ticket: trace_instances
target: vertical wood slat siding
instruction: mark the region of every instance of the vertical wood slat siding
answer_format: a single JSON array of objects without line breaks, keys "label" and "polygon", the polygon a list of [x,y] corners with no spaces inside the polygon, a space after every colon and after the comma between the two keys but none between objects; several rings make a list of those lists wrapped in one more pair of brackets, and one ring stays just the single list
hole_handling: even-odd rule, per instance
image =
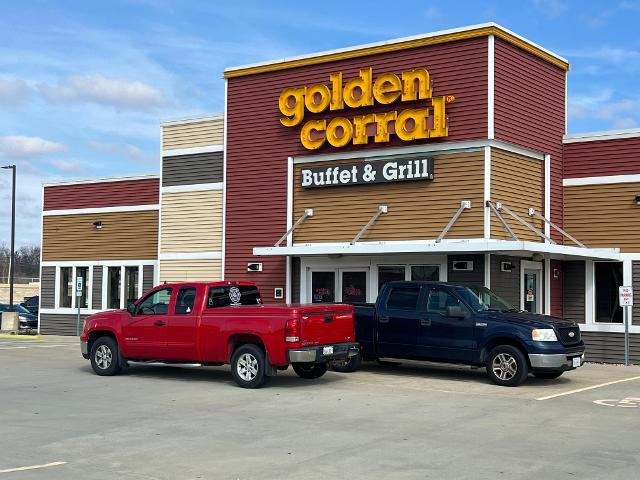
[{"label": "vertical wood slat siding", "polygon": [[[491,268],[490,274],[491,290],[517,308],[520,306],[520,297],[521,293],[520,288],[521,284],[520,273],[520,259],[517,257],[512,257],[492,254],[490,258]],[[514,267],[511,272],[501,272],[501,262],[506,261],[513,263]]]},{"label": "vertical wood slat siding", "polygon": [[[544,231],[543,221],[528,216],[528,208],[534,208],[540,213],[544,213],[544,162],[521,155],[492,148],[491,169],[491,198],[493,202],[501,202],[511,210],[542,231]],[[504,212],[501,212],[502,216],[520,240],[543,241],[540,237],[523,225]],[[491,219],[491,238],[511,240],[510,236],[493,213]]]},{"label": "vertical wood slat siding", "polygon": [[640,138],[626,138],[622,139],[568,143],[564,144],[564,178],[572,178],[632,174],[640,174]]},{"label": "vertical wood slat siding", "polygon": [[[60,335],[73,336],[77,335],[77,314],[40,314],[40,333],[46,335]],[[87,315],[80,315],[80,329],[82,329],[83,322]]]},{"label": "vertical wood slat siding", "polygon": [[[227,200],[225,278],[240,280],[247,279],[246,263],[257,261],[263,262],[264,268],[257,280],[265,295],[265,301],[272,301],[273,288],[285,286],[285,259],[280,257],[255,258],[252,254],[252,247],[273,245],[286,231],[287,157],[312,153],[301,146],[299,136],[301,126],[289,129],[279,123],[278,99],[281,91],[287,87],[308,85],[319,82],[328,83],[330,73],[342,71],[345,80],[356,76],[360,68],[373,66],[374,76],[387,72],[399,73],[403,70],[421,67],[429,68],[433,81],[434,95],[455,95],[456,101],[448,106],[450,140],[487,138],[487,38],[460,41],[388,54],[381,54],[312,66],[229,79],[227,103]],[[327,112],[306,118],[331,118],[339,115],[350,116],[376,111],[375,107],[370,109],[346,110],[342,112]],[[396,104],[376,109],[382,112],[426,104],[421,102],[414,104]],[[395,139],[388,144],[371,144],[362,150],[410,144]],[[340,149],[324,146],[319,153],[349,151],[355,148]]]},{"label": "vertical wood slat siding", "polygon": [[565,261],[563,264],[563,296],[564,300],[563,305],[563,317],[578,323],[585,323],[585,261]]},{"label": "vertical wood slat siding", "polygon": [[619,247],[622,251],[633,252],[640,252],[640,208],[635,201],[635,196],[640,193],[640,183],[626,183],[595,185],[565,186],[565,205],[564,214],[566,231],[589,247]]},{"label": "vertical wood slat siding", "polygon": [[43,211],[51,210],[110,207],[119,206],[154,205],[159,203],[159,178],[154,178],[134,180],[112,181],[66,185],[53,185],[44,187],[44,198]]},{"label": "vertical wood slat siding", "polygon": [[92,308],[97,310],[101,310],[103,308],[102,299],[103,267],[100,265],[93,266],[92,293]]},{"label": "vertical wood slat siding", "polygon": [[201,252],[220,251],[222,247],[222,190],[209,190],[205,191],[170,193],[164,193],[162,197],[162,222],[160,247],[162,252]]},{"label": "vertical wood slat siding", "polygon": [[195,184],[223,182],[223,152],[214,152],[210,153],[162,157],[162,186],[190,185]]},{"label": "vertical wood slat siding", "polygon": [[162,150],[187,148],[220,144],[224,141],[223,134],[224,130],[223,125],[223,117],[219,118],[182,124],[170,125],[164,125],[162,128]]},{"label": "vertical wood slat siding", "polygon": [[[563,268],[563,262],[559,260],[554,260],[552,259],[550,263],[551,271],[550,275],[551,281],[551,315],[562,318],[564,316],[563,305],[563,299],[564,295],[563,282],[564,275]],[[557,272],[558,277],[554,277],[554,271]]]},{"label": "vertical wood slat siding", "polygon": [[[141,211],[92,214],[44,216],[43,221],[43,234],[42,257],[43,261],[74,260],[108,260],[123,259],[140,260],[157,258],[158,224],[158,211]],[[102,221],[102,230],[95,229],[93,222],[98,220]]]},{"label": "vertical wood slat siding", "polygon": [[41,268],[40,289],[40,298],[41,308],[55,308],[55,275],[56,267],[44,266]]},{"label": "vertical wood slat siding", "polygon": [[640,261],[632,261],[632,283],[634,295],[634,300],[632,310],[632,321],[634,325],[640,325]]},{"label": "vertical wood slat siding", "polygon": [[208,281],[216,281],[221,280],[221,260],[160,260],[160,282]]},{"label": "vertical wood slat siding", "polygon": [[[484,255],[480,254],[480,255],[448,255],[447,277],[448,281],[454,283],[458,283],[470,286],[484,286]],[[469,260],[473,261],[474,269],[471,271],[465,271],[453,270],[453,263],[461,260]]]},{"label": "vertical wood slat siding", "polygon": [[[586,347],[585,359],[590,362],[624,364],[624,333],[596,332],[590,332],[582,331],[581,335]],[[640,365],[640,334],[630,334],[629,353],[631,364]]]},{"label": "vertical wood slat siding", "polygon": [[153,288],[154,284],[154,276],[155,270],[153,265],[143,265],[143,285],[142,287],[143,293]]},{"label": "vertical wood slat siding", "polygon": [[294,233],[294,242],[298,243],[350,241],[378,209],[378,205],[388,205],[388,213],[381,215],[360,239],[364,241],[435,239],[458,209],[462,200],[471,200],[472,208],[465,211],[448,233],[446,238],[480,238],[483,234],[483,152],[468,152],[434,157],[434,181],[412,181],[382,184],[344,186],[304,189],[300,185],[302,168],[333,166],[354,161],[307,163],[296,166],[294,178],[294,219],[300,218],[306,208],[313,208],[315,214],[303,223]]},{"label": "vertical wood slat siding", "polygon": [[[562,142],[565,131],[565,71],[499,39],[495,39],[495,138],[503,140],[551,155],[551,220],[562,227],[563,188],[562,183],[563,173]],[[550,236],[561,244],[564,238],[553,229]]]}]

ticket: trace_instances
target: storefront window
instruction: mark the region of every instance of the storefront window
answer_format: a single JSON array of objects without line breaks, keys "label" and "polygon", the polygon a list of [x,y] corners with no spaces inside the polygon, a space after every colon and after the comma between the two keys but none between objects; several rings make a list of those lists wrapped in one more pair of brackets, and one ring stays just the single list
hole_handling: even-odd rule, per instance
[{"label": "storefront window", "polygon": [[415,265],[411,267],[411,281],[439,281],[440,277],[440,270],[439,266],[435,265]]},{"label": "storefront window", "polygon": [[72,304],[73,285],[72,274],[72,267],[60,267],[59,288],[59,308],[71,308]]},{"label": "storefront window", "polygon": [[82,293],[80,297],[76,297],[76,309],[78,305],[82,308],[88,308],[87,296],[88,288],[89,288],[88,281],[88,275],[89,267],[76,267],[76,282],[78,278],[82,278],[82,282],[83,286]]},{"label": "storefront window", "polygon": [[405,280],[405,266],[401,265],[402,266],[378,266],[378,291],[380,291],[383,285],[388,282],[393,281],[401,281]]},{"label": "storefront window", "polygon": [[121,267],[108,267],[107,278],[107,309],[117,309],[121,308],[120,305],[121,276]]},{"label": "storefront window", "polygon": [[618,294],[618,289],[622,284],[623,274],[622,263],[618,262],[597,262],[594,264],[595,278],[595,321],[602,323],[622,323],[623,319],[622,309],[619,305]]},{"label": "storefront window", "polygon": [[136,301],[139,295],[138,294],[139,267],[125,267],[125,306]]},{"label": "storefront window", "polygon": [[342,273],[342,302],[347,303],[363,303],[367,301],[367,276],[366,272],[352,272],[346,271]]},{"label": "storefront window", "polygon": [[329,303],[335,301],[335,272],[312,272],[312,303]]}]

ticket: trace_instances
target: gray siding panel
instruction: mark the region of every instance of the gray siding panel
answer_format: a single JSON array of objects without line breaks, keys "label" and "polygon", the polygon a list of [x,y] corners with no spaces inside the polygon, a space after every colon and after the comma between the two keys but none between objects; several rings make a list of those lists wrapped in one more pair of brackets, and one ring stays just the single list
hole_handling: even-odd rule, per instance
[{"label": "gray siding panel", "polygon": [[565,261],[563,264],[562,276],[563,274],[563,317],[578,323],[585,323],[585,261]]},{"label": "gray siding panel", "polygon": [[154,265],[144,265],[143,268],[143,293],[150,289],[154,286]]},{"label": "gray siding panel", "polygon": [[[490,288],[499,296],[517,308],[520,308],[520,287],[521,283],[520,272],[520,259],[516,257],[512,257],[499,255],[490,255],[490,262],[491,267],[490,274]],[[514,268],[511,272],[501,272],[501,262],[507,261],[513,264]]]},{"label": "gray siding panel", "polygon": [[640,325],[640,261],[632,261],[632,282],[634,290],[634,304],[632,308],[632,312],[633,322],[634,325]]},{"label": "gray siding panel", "polygon": [[[77,335],[77,315],[69,314],[40,314],[40,333],[46,335],[66,335],[73,336]],[[80,322],[80,331],[82,328],[84,319],[88,315],[81,315]]]},{"label": "gray siding panel", "polygon": [[291,295],[291,299],[292,303],[300,303],[300,272],[301,264],[300,257],[293,257],[291,263],[291,270],[292,268],[291,277],[291,288],[292,290]]},{"label": "gray siding panel", "polygon": [[[586,347],[586,360],[591,362],[624,364],[624,333],[595,332],[581,332],[582,337]],[[640,365],[640,334],[630,334],[630,363]]]},{"label": "gray siding panel", "polygon": [[[447,277],[449,282],[458,283],[473,286],[484,286],[484,255],[448,255],[448,268]],[[453,271],[453,263],[457,261],[463,261],[465,260],[469,260],[473,261],[474,267],[473,271]]]},{"label": "gray siding panel", "polygon": [[195,184],[223,182],[223,152],[164,157],[162,160],[162,186],[190,185]]},{"label": "gray siding panel", "polygon": [[40,298],[40,308],[55,308],[55,275],[56,267],[46,266],[41,269]]},{"label": "gray siding panel", "polygon": [[102,289],[103,267],[101,266],[93,266],[93,273],[92,296],[92,308],[98,310],[102,309]]}]

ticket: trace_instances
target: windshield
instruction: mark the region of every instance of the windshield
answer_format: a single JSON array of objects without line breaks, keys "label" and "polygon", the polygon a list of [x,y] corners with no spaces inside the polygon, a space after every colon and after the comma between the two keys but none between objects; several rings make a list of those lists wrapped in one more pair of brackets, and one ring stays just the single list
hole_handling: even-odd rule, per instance
[{"label": "windshield", "polygon": [[[14,311],[19,313],[22,314],[30,314],[30,312],[25,308],[20,305],[14,305]],[[9,304],[1,304],[0,307],[0,311],[6,312],[9,308]]]},{"label": "windshield", "polygon": [[487,310],[504,312],[509,311],[516,311],[517,309],[512,305],[498,296],[486,287],[457,287],[456,291],[470,306],[475,312],[489,311]]}]

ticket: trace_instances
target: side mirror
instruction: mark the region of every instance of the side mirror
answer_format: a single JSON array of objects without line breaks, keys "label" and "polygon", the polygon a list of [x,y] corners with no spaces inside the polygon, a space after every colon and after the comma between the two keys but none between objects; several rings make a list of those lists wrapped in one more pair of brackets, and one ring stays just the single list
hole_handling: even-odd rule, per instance
[{"label": "side mirror", "polygon": [[464,311],[462,307],[458,306],[450,306],[448,307],[447,308],[447,316],[450,317],[462,319],[466,318],[467,316],[466,312]]},{"label": "side mirror", "polygon": [[136,310],[136,305],[133,303],[129,303],[127,307],[127,310],[129,314],[134,315]]}]

